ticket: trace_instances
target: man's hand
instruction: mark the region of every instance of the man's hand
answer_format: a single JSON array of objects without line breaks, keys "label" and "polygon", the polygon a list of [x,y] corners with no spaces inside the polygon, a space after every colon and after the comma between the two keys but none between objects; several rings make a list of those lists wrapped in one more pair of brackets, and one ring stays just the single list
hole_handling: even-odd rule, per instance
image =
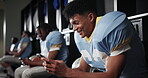
[{"label": "man's hand", "polygon": [[41,59],[45,62],[43,62],[43,66],[44,66],[48,73],[57,75],[57,76],[61,77],[65,77],[66,71],[67,73],[67,69],[69,69],[63,61],[59,60],[52,60],[47,58],[43,58]]},{"label": "man's hand", "polygon": [[17,52],[11,51],[13,52],[9,52],[9,54],[11,54],[15,57],[19,57],[19,53]]},{"label": "man's hand", "polygon": [[29,65],[31,61],[32,60],[30,60],[27,58],[26,58],[22,60],[24,64]]}]

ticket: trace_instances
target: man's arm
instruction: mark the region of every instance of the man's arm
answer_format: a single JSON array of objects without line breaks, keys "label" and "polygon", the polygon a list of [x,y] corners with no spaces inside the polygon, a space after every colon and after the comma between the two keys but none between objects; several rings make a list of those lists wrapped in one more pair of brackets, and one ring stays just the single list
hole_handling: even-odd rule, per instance
[{"label": "man's arm", "polygon": [[87,68],[87,63],[83,61],[81,61],[80,66],[81,67],[78,67],[79,70],[68,68],[64,63],[64,62],[58,60],[42,59],[48,63],[44,63],[44,65],[47,71],[50,73],[54,74],[58,76],[72,78],[118,78],[120,75],[124,65],[125,57],[125,53],[122,53],[122,54],[115,56],[110,56],[108,59],[108,61],[106,65],[106,72],[97,72],[93,73],[85,72],[83,71],[87,71],[89,70],[85,68]]},{"label": "man's arm", "polygon": [[55,50],[57,51],[50,51],[50,55],[49,53],[48,58],[54,60],[57,56],[59,52],[59,50]]},{"label": "man's arm", "polygon": [[22,53],[23,55],[23,53],[28,45],[29,45],[29,42],[24,42],[21,47],[21,48],[18,52],[14,53],[14,56],[17,57],[21,56]]},{"label": "man's arm", "polygon": [[39,59],[41,58],[39,57],[37,57],[34,59],[39,58],[38,60],[31,60],[27,58],[26,58],[22,60],[24,63],[25,64],[31,66],[29,67],[38,66],[42,66],[43,61]]},{"label": "man's arm", "polygon": [[[34,66],[42,66],[43,61],[38,59],[42,58],[40,57],[35,57],[39,60],[31,60],[27,58],[25,59],[23,59],[23,61],[26,65],[30,65],[31,67]],[[56,51],[51,51],[49,57],[48,55],[48,59],[50,59],[54,60],[56,57],[59,51],[58,50]]]},{"label": "man's arm", "polygon": [[80,60],[81,58],[80,63],[80,64],[78,68],[73,68],[76,70],[87,72],[89,72],[90,68],[90,67],[86,62],[82,56],[81,56]]},{"label": "man's arm", "polygon": [[118,78],[120,75],[124,65],[125,57],[125,53],[122,53],[122,54],[115,56],[111,56],[109,57],[107,62],[106,65],[106,72],[98,72],[92,73],[82,72],[78,72],[74,70],[70,69],[69,69],[67,73],[66,71],[66,77],[73,78]]},{"label": "man's arm", "polygon": [[[54,74],[58,76],[65,77],[66,77],[66,74],[70,74],[65,72],[71,72],[73,70],[77,73],[81,72],[79,71],[83,72],[81,71],[85,72],[89,72],[90,67],[85,61],[82,56],[81,59],[79,67],[77,68],[72,69],[68,68],[64,62],[60,60],[53,60],[46,58],[42,58],[43,62],[44,61],[43,65],[50,74]],[[71,70],[68,70],[69,69]]]}]

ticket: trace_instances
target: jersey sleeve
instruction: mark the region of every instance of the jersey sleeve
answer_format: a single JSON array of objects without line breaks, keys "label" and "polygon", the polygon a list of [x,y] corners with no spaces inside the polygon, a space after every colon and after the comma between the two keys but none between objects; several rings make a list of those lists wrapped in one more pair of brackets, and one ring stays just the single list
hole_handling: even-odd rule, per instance
[{"label": "jersey sleeve", "polygon": [[127,16],[123,13],[119,12],[113,12],[109,14],[104,17],[102,17],[102,20],[100,20],[98,25],[95,31],[94,38],[94,46],[100,51],[104,52],[108,55],[111,56],[115,56],[127,51],[128,50],[131,48],[130,45],[131,40],[132,38],[133,30],[131,25],[132,25],[126,17]]},{"label": "jersey sleeve", "polygon": [[22,42],[21,48],[26,48],[30,42],[30,39],[26,37],[25,36]]},{"label": "jersey sleeve", "polygon": [[55,33],[51,35],[49,39],[49,36],[48,39],[46,41],[46,46],[48,50],[49,51],[53,51],[60,50],[61,46],[62,48],[62,43],[64,40],[62,34],[56,33]]},{"label": "jersey sleeve", "polygon": [[107,37],[111,39],[107,39],[107,41],[104,41],[108,43],[105,45],[109,45],[109,51],[107,52],[110,52],[110,56],[115,56],[127,51],[128,50],[131,48],[130,44],[132,37],[132,35],[130,31],[127,31],[129,30],[125,28],[125,29],[120,30],[116,31],[114,31],[110,34],[111,35]]}]

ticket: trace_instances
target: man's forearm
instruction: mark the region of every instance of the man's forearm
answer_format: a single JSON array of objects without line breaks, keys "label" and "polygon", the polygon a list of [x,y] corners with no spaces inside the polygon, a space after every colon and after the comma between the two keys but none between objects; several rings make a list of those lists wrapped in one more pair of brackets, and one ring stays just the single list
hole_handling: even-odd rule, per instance
[{"label": "man's forearm", "polygon": [[42,66],[43,61],[26,61],[25,58],[23,62],[27,65],[34,66]]},{"label": "man's forearm", "polygon": [[117,78],[115,77],[111,74],[107,72],[95,72],[93,73],[80,71],[76,69],[67,69],[67,73],[66,71],[65,76],[67,78]]},{"label": "man's forearm", "polygon": [[85,72],[78,68],[72,69],[69,68],[69,70],[68,68],[66,74],[65,72],[65,77],[70,78],[90,78],[92,77],[88,75],[89,73],[90,72]]}]

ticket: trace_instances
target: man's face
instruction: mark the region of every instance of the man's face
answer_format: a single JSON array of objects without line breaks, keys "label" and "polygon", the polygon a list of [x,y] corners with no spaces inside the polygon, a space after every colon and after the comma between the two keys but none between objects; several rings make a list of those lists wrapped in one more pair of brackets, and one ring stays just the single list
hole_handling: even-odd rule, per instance
[{"label": "man's face", "polygon": [[13,45],[16,41],[14,38],[11,38],[11,42]]},{"label": "man's face", "polygon": [[37,28],[37,33],[41,40],[44,41],[45,40],[47,35],[48,35],[46,31],[47,30],[40,29],[42,28]]},{"label": "man's face", "polygon": [[70,20],[70,22],[73,26],[75,32],[76,30],[79,34],[79,36],[80,34],[83,39],[85,36],[89,37],[90,36],[92,32],[92,28],[91,23],[89,19],[87,14],[85,15],[75,14]]}]

